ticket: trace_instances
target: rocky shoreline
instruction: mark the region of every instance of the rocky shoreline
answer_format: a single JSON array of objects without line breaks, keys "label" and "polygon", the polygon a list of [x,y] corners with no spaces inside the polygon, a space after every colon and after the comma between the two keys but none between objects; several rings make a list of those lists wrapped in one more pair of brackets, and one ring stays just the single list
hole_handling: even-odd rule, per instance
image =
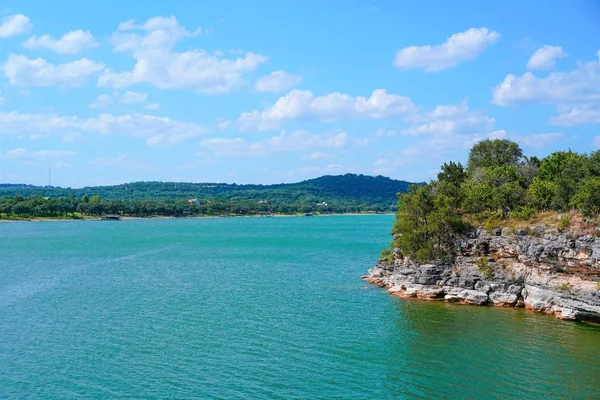
[{"label": "rocky shoreline", "polygon": [[453,263],[438,263],[420,264],[402,256],[399,249],[395,249],[391,257],[378,260],[376,264],[363,279],[380,287],[386,287],[389,293],[400,297],[453,302],[477,305],[492,305],[500,307],[524,307],[534,311],[552,314],[559,318],[569,320],[600,321],[600,237],[589,235],[578,236],[568,232],[560,233],[544,227],[535,227],[529,230],[496,229],[489,233],[480,228],[456,242],[456,256]]}]

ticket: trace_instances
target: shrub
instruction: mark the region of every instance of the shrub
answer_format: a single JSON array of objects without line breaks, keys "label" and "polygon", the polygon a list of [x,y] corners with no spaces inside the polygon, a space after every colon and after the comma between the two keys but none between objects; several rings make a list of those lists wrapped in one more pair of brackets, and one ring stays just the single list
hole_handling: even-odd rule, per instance
[{"label": "shrub", "polygon": [[393,250],[390,248],[386,248],[381,251],[380,258],[385,259],[389,262],[391,262],[393,259]]},{"label": "shrub", "polygon": [[571,293],[573,286],[567,283],[563,283],[563,284],[556,286],[556,288],[555,289],[561,292],[567,293]]},{"label": "shrub", "polygon": [[571,220],[570,219],[568,216],[562,216],[559,221],[557,225],[558,229],[562,231],[563,231],[569,228],[571,224]]},{"label": "shrub", "polygon": [[489,262],[487,258],[488,257],[482,257],[477,261],[475,263],[476,267],[477,266],[479,271],[488,279],[489,279],[493,278],[494,272],[494,270],[492,266]]},{"label": "shrub", "polygon": [[526,221],[531,219],[531,218],[535,212],[535,209],[531,207],[527,206],[523,206],[516,209],[510,213],[510,217],[513,218]]}]

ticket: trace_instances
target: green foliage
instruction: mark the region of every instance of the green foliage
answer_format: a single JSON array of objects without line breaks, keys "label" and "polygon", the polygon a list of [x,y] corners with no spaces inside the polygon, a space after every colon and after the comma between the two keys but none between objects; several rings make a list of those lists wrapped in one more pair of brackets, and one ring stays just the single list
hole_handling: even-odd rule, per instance
[{"label": "green foliage", "polygon": [[509,140],[503,139],[488,139],[479,142],[471,149],[468,160],[467,171],[471,173],[479,168],[506,166],[515,166],[523,157],[523,153],[518,144]]},{"label": "green foliage", "polygon": [[526,221],[530,220],[534,214],[536,210],[533,208],[529,206],[522,206],[510,212],[510,218],[513,218]]},{"label": "green foliage", "polygon": [[[379,212],[396,211],[397,192],[406,192],[409,183],[386,178],[347,174],[340,176],[327,176],[295,184],[277,185],[243,185],[146,182],[114,186],[77,189],[69,189],[25,186],[21,185],[0,185],[0,207],[0,218],[30,218],[34,217],[53,218],[80,218],[84,216],[99,216],[105,214],[117,214],[141,217],[164,216],[260,215],[269,214]],[[199,205],[186,203],[189,198],[201,199]],[[11,197],[5,194],[18,192]],[[51,196],[48,201],[42,196]],[[21,193],[28,194],[25,198]]]},{"label": "green foliage", "polygon": [[569,228],[571,224],[571,221],[569,217],[567,216],[562,216],[557,224],[557,228],[562,231],[563,231]]},{"label": "green foliage", "polygon": [[496,211],[500,212],[502,216],[507,216],[512,209],[523,204],[525,196],[525,189],[521,186],[518,172],[515,166],[505,166],[500,166],[482,167],[474,171],[463,186],[463,190],[465,198],[463,206],[470,212]]},{"label": "green foliage", "polygon": [[481,257],[480,259],[475,262],[475,264],[478,268],[479,272],[480,272],[488,279],[489,279],[493,278],[494,272],[494,270],[489,261],[487,257]]},{"label": "green foliage", "polygon": [[567,283],[563,283],[563,284],[556,286],[556,290],[566,293],[571,293],[573,289],[573,285]]},{"label": "green foliage", "polygon": [[[463,218],[483,225],[487,230],[506,226],[505,218],[531,220],[537,211],[560,211],[575,208],[587,217],[597,219],[600,215],[600,150],[588,155],[575,153],[571,151],[556,152],[541,160],[535,157],[526,158],[517,144],[507,140],[485,140],[478,143],[471,149],[466,173],[462,165],[452,162],[444,164],[436,179],[426,186],[412,189],[405,195],[401,196],[394,232],[402,234],[393,243],[406,254],[418,261],[426,261],[453,256],[454,241],[458,234],[466,228]],[[569,217],[563,217],[558,224],[558,229],[565,230],[570,226]],[[479,266],[483,272],[490,272],[482,260]]]},{"label": "green foliage", "polygon": [[389,262],[391,262],[393,259],[393,250],[390,248],[386,248],[381,251],[380,258],[387,260]]},{"label": "green foliage", "polygon": [[585,217],[596,218],[600,213],[600,177],[589,177],[584,179],[579,187],[577,192],[571,201],[571,205],[579,209]]},{"label": "green foliage", "polygon": [[451,199],[443,195],[434,193],[432,185],[418,187],[412,186],[408,193],[400,196],[399,209],[393,232],[399,235],[395,243],[402,251],[413,259],[423,262],[430,260],[447,258],[453,256],[454,243],[458,234],[463,232],[467,229],[467,225],[461,218],[457,209],[453,208]]},{"label": "green foliage", "polygon": [[533,208],[539,211],[545,211],[550,209],[556,189],[554,183],[550,181],[544,180],[538,177],[534,177],[526,193],[527,203]]}]

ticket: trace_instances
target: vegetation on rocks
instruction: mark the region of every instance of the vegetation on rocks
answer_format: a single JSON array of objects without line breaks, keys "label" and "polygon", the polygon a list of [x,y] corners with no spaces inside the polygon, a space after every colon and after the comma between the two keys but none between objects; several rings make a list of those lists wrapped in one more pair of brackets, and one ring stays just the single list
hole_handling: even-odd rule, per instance
[{"label": "vegetation on rocks", "polygon": [[568,214],[554,221],[558,229],[564,230],[571,226],[574,214],[587,224],[596,225],[600,212],[600,150],[589,154],[578,154],[569,150],[555,152],[542,159],[525,156],[517,143],[503,139],[489,139],[477,143],[470,151],[466,168],[459,163],[450,162],[443,165],[436,179],[424,186],[413,187],[405,194],[400,195],[396,222],[393,229],[394,239],[392,246],[400,248],[403,253],[420,262],[453,257],[455,240],[473,225],[494,226],[510,226],[510,220],[532,221],[548,215]]}]

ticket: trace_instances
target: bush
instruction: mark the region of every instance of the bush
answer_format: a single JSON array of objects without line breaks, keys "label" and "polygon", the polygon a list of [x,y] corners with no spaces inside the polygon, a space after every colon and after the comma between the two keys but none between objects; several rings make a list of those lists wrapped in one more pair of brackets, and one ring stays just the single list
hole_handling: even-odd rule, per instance
[{"label": "bush", "polygon": [[571,220],[570,219],[568,216],[562,216],[559,221],[557,225],[558,229],[562,231],[563,231],[569,228],[571,224]]},{"label": "bush", "polygon": [[530,220],[533,215],[534,215],[535,211],[535,209],[526,205],[515,210],[510,213],[510,217],[513,218],[526,221]]},{"label": "bush", "polygon": [[494,278],[493,277],[494,273],[494,269],[493,268],[489,262],[487,257],[481,257],[475,264],[478,268],[479,271],[488,279]]},{"label": "bush", "polygon": [[386,248],[381,251],[380,258],[385,259],[389,262],[391,262],[393,259],[393,250],[390,248]]}]

